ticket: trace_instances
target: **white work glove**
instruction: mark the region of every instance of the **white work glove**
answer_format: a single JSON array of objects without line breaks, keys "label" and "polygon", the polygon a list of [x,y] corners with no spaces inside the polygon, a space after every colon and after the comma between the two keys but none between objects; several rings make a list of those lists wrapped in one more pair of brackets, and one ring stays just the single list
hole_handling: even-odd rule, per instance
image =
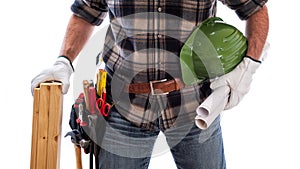
[{"label": "white work glove", "polygon": [[225,107],[225,110],[229,109],[235,106],[241,101],[245,94],[247,94],[250,89],[250,85],[252,81],[252,77],[261,63],[260,61],[257,61],[246,56],[239,65],[230,72],[222,76],[212,80],[210,87],[213,90],[223,86],[228,86],[230,89],[230,93],[229,97],[228,102]]},{"label": "white work glove", "polygon": [[69,80],[72,73],[73,73],[74,69],[72,65],[71,61],[64,56],[59,56],[53,66],[49,68],[44,70],[38,75],[32,79],[31,84],[31,91],[33,95],[34,88],[39,86],[39,84],[48,81],[60,81],[62,84],[62,93],[65,94],[66,94],[69,88],[70,84]]}]

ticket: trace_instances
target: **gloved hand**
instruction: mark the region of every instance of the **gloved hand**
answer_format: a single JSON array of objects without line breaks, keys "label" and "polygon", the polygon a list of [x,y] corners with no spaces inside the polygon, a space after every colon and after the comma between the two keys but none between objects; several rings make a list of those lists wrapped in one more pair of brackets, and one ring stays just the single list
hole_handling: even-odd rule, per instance
[{"label": "gloved hand", "polygon": [[39,86],[39,84],[48,81],[58,81],[62,82],[62,93],[65,94],[66,94],[69,88],[70,84],[69,80],[71,75],[74,71],[74,69],[70,60],[63,56],[59,57],[58,58],[52,67],[49,68],[44,70],[38,75],[32,79],[31,84],[31,91],[33,95],[33,92],[35,87]]},{"label": "gloved hand", "polygon": [[210,86],[213,90],[218,88],[222,86],[229,86],[230,90],[230,94],[227,105],[225,106],[225,110],[229,109],[235,106],[241,101],[245,94],[247,94],[250,89],[250,85],[252,81],[252,77],[261,63],[260,61],[257,61],[251,58],[246,56],[239,65],[230,72],[218,78],[212,80]]}]

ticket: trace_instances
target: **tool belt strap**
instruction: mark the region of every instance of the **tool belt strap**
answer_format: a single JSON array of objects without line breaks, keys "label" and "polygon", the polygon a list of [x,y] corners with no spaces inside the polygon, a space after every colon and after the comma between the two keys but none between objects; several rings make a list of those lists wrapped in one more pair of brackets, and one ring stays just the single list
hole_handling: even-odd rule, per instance
[{"label": "tool belt strap", "polygon": [[129,93],[140,94],[147,94],[158,95],[167,94],[170,92],[179,90],[185,86],[183,82],[180,79],[176,78],[174,79],[168,80],[166,79],[153,81],[142,83],[134,83],[125,85],[125,92]]}]

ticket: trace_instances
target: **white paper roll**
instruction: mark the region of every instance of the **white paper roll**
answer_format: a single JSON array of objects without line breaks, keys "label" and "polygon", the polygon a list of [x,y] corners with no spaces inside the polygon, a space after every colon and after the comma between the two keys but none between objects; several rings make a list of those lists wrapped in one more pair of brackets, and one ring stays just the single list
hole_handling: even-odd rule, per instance
[{"label": "white paper roll", "polygon": [[230,89],[228,86],[223,86],[214,90],[198,108],[196,109],[197,115],[195,118],[195,122],[197,126],[201,129],[207,129],[216,118],[224,109],[228,100]]}]

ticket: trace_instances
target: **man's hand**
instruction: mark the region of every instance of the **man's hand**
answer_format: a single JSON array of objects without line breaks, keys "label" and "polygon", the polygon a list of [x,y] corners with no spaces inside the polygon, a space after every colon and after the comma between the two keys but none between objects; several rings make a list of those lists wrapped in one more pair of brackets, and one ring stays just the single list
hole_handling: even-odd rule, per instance
[{"label": "man's hand", "polygon": [[31,91],[33,95],[33,92],[35,87],[39,86],[40,83],[48,81],[58,81],[62,82],[62,93],[65,94],[66,94],[69,88],[70,84],[69,79],[74,70],[72,65],[70,61],[67,58],[63,57],[59,57],[56,61],[53,66],[49,68],[44,70],[31,81]]},{"label": "man's hand", "polygon": [[251,57],[245,57],[242,61],[235,69],[228,73],[220,77],[213,80],[212,81],[210,86],[213,90],[218,88],[222,86],[229,86],[230,90],[230,94],[227,105],[225,106],[225,110],[229,109],[235,106],[241,101],[245,94],[247,94],[250,88],[250,85],[252,81],[252,77],[261,63],[260,62],[250,58]]}]

